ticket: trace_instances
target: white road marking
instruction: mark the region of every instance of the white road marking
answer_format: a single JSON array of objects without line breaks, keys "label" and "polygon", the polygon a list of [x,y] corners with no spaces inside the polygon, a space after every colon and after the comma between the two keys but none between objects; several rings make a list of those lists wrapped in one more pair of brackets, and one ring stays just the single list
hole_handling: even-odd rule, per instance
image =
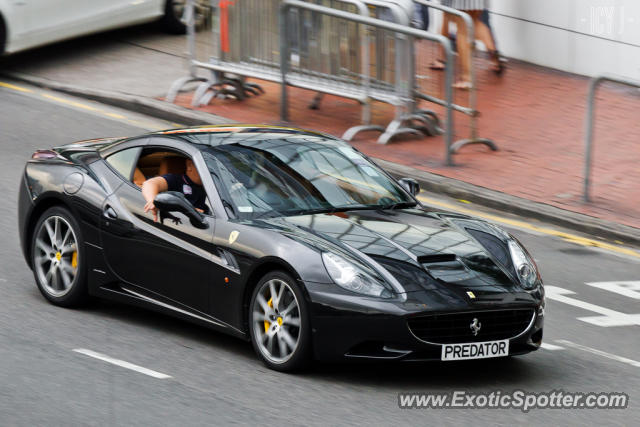
[{"label": "white road marking", "polygon": [[563,347],[547,343],[542,343],[541,346],[541,348],[552,351],[562,350],[565,348]]},{"label": "white road marking", "polygon": [[0,282],[7,282],[7,279],[1,278],[0,277]]},{"label": "white road marking", "polygon": [[72,351],[79,353],[128,369],[139,372],[146,375],[156,378],[160,379],[164,379],[171,378],[171,376],[158,372],[121,360],[113,358],[109,356],[96,352],[86,349],[75,349]]},{"label": "white road marking", "polygon": [[615,282],[586,282],[587,285],[619,294],[631,298],[636,299],[640,299],[640,281],[619,281]]},{"label": "white road marking", "polygon": [[594,354],[620,362],[636,367],[640,367],[640,362],[624,357],[616,355],[586,346],[579,344],[574,343],[570,341],[564,340],[555,340],[555,342],[562,344],[568,347],[570,347]]},{"label": "white road marking", "polygon": [[553,286],[545,286],[545,294],[548,299],[560,302],[600,314],[601,316],[578,317],[579,320],[602,327],[625,326],[640,325],[640,314],[627,314],[623,313],[593,304],[575,299],[566,296],[576,294],[573,291]]}]

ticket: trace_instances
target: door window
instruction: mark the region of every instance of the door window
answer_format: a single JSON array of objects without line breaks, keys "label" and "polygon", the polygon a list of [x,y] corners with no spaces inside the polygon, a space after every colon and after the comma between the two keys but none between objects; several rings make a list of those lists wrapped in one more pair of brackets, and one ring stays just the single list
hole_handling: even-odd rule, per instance
[{"label": "door window", "polygon": [[134,167],[137,161],[141,148],[139,147],[134,147],[117,152],[106,158],[107,163],[127,181],[131,181]]}]

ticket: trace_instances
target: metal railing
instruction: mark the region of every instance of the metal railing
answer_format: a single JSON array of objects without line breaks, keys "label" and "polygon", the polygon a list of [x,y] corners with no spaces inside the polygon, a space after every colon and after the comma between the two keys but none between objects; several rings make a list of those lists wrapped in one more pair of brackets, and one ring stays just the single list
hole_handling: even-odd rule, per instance
[{"label": "metal railing", "polygon": [[[190,83],[207,81],[207,78],[198,76],[197,71],[198,68],[195,62],[196,46],[196,0],[188,0],[181,20],[186,23],[187,31],[187,38],[186,59],[188,71],[188,75],[177,79],[171,86],[166,96],[166,100],[171,103],[175,101],[177,95],[184,87]],[[204,19],[210,21],[211,16]]]},{"label": "metal railing", "polygon": [[[353,126],[342,137],[350,141],[359,131],[382,131],[378,143],[386,143],[399,134],[406,133],[433,135],[444,133],[446,164],[453,165],[452,156],[462,145],[479,143],[488,145],[492,150],[498,149],[491,140],[478,138],[475,84],[475,72],[471,64],[472,88],[468,106],[455,104],[452,86],[455,72],[455,60],[448,38],[408,27],[415,3],[460,16],[468,27],[469,39],[473,40],[473,24],[468,14],[424,0],[212,0],[209,31],[195,31],[194,0],[188,0],[186,16],[188,27],[188,61],[189,75],[175,81],[166,97],[170,102],[187,83],[200,82],[192,98],[193,106],[206,105],[214,98],[232,97],[240,100],[264,92],[258,84],[246,81],[251,78],[282,84],[281,116],[288,119],[287,85],[355,100],[362,105],[361,125]],[[416,84],[415,40],[426,40],[441,45],[445,55],[444,81],[438,83],[437,93],[423,93]],[[386,128],[371,124],[371,100],[389,104],[395,107],[395,116]],[[471,116],[471,139],[454,142],[454,110]],[[444,132],[435,112],[416,108],[420,99],[445,107]],[[209,72],[209,78],[197,77],[198,68]],[[371,13],[380,18],[384,10],[384,18],[393,22],[372,18]],[[316,96],[312,105],[319,106],[321,96]]]},{"label": "metal railing", "polygon": [[[381,20],[357,15],[297,0],[283,0],[280,12],[280,47],[281,57],[281,120],[289,121],[287,85],[298,86],[292,82],[290,67],[289,43],[290,43],[288,19],[290,9],[305,10],[351,22],[362,24],[375,28],[406,36],[410,38],[429,40],[439,43],[442,47],[446,55],[445,80],[445,98],[444,103],[447,108],[445,139],[447,162],[451,161],[450,157],[453,131],[453,70],[454,60],[449,39],[440,35],[435,35],[428,32]],[[402,105],[406,105],[412,101],[413,87],[406,83],[406,88],[400,87],[394,95],[395,101]],[[402,132],[406,130],[398,127],[397,131]]]},{"label": "metal railing", "polygon": [[[296,61],[289,76],[289,84],[321,93],[328,93],[356,100],[362,105],[362,125],[350,128],[343,136],[350,140],[357,132],[373,130],[383,132],[380,141],[404,133],[422,134],[423,129],[434,129],[433,116],[415,116],[424,126],[394,126],[413,96],[409,89],[413,71],[408,67],[411,50],[406,36],[398,33],[387,34],[352,22],[347,25],[357,25],[357,31],[349,33],[348,46],[358,46],[343,57],[340,44],[334,30],[342,31],[345,26],[314,17],[303,11],[293,11],[297,16],[290,20],[294,27],[296,45],[292,47]],[[247,82],[247,77],[280,83],[278,10],[282,0],[221,0],[218,4],[209,36],[204,32],[196,33],[193,29],[193,20],[189,18],[189,76],[177,80],[172,86],[166,98],[171,102],[186,83],[202,81],[194,93],[191,105],[198,106],[207,104],[215,97],[233,97],[240,100],[263,91],[259,85]],[[405,26],[409,25],[413,5],[412,0],[304,0],[310,3],[369,16],[370,11],[380,14],[386,11],[387,18]],[[387,128],[371,124],[371,100],[392,104],[396,109],[396,118]],[[199,69],[209,70],[211,76],[206,80],[196,76],[194,70]],[[375,59],[373,77],[370,64],[370,53]],[[316,96],[311,106],[318,106],[322,96]],[[195,2],[189,1],[188,7],[193,8]],[[371,39],[376,49],[371,52]]]},{"label": "metal railing", "polygon": [[583,200],[586,203],[591,201],[590,194],[591,179],[593,156],[594,116],[595,114],[595,95],[600,84],[604,82],[611,82],[635,88],[640,88],[640,81],[634,80],[623,76],[619,76],[611,74],[604,74],[591,79],[589,87],[588,99],[588,103],[585,122],[585,152],[584,175]]},{"label": "metal railing", "polygon": [[[444,6],[429,0],[413,0],[415,4],[426,6],[461,18],[467,27],[468,42],[470,45],[468,62],[470,75],[469,102],[468,108],[458,105],[454,105],[455,110],[470,116],[470,122],[471,134],[469,138],[456,141],[451,147],[451,151],[447,158],[447,164],[452,164],[450,155],[455,153],[464,146],[472,144],[482,144],[487,146],[493,151],[497,151],[498,147],[492,140],[478,137],[478,120],[479,112],[477,109],[477,77],[473,60],[475,49],[475,30],[473,21],[469,15],[459,10]],[[418,92],[416,98],[423,99],[443,106],[442,101],[430,95]],[[415,58],[414,54],[411,58]]]}]

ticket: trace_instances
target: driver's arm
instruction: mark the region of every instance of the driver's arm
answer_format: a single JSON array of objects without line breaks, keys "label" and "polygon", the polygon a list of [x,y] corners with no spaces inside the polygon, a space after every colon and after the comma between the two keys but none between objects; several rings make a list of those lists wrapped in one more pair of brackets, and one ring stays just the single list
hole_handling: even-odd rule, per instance
[{"label": "driver's arm", "polygon": [[146,202],[144,208],[144,212],[152,211],[154,220],[157,222],[157,210],[154,204],[155,197],[160,193],[168,190],[168,184],[166,179],[160,176],[146,180],[142,186],[142,194]]}]

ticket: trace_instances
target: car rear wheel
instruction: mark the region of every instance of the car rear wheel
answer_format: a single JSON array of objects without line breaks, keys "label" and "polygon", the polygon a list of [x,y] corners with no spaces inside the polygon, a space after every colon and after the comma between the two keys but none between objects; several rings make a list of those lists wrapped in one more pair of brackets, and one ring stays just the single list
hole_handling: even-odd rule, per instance
[{"label": "car rear wheel", "polygon": [[68,307],[79,305],[87,300],[86,271],[86,263],[84,258],[83,243],[80,227],[69,211],[61,207],[53,207],[44,212],[38,221],[32,238],[31,261],[36,282],[40,291],[47,300],[56,305]]},{"label": "car rear wheel", "polygon": [[6,47],[6,36],[7,34],[3,16],[0,13],[0,56],[4,54]]},{"label": "car rear wheel", "polygon": [[264,276],[254,290],[250,306],[250,334],[255,351],[269,368],[281,371],[292,371],[300,369],[307,365],[310,359],[310,327],[306,302],[295,280],[283,272],[273,272]]}]

